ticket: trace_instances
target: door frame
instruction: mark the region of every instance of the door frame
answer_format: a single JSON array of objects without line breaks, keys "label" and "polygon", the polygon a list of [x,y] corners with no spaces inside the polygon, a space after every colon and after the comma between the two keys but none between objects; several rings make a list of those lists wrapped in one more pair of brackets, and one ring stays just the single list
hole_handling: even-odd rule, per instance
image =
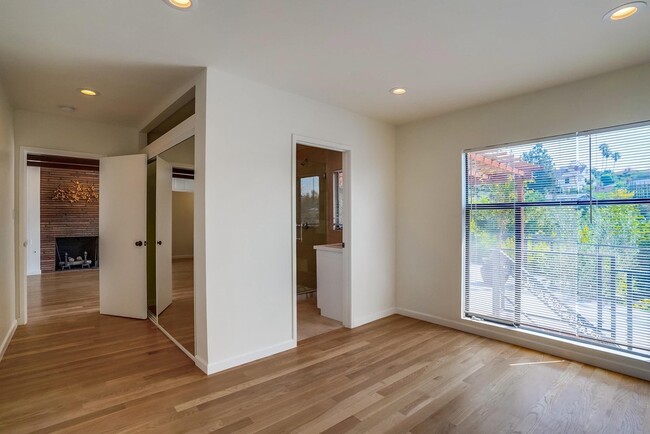
[{"label": "door frame", "polygon": [[343,260],[343,319],[342,323],[344,327],[351,328],[352,324],[352,269],[351,264],[352,214],[351,210],[353,177],[352,172],[352,148],[347,145],[294,134],[292,138],[291,159],[291,244],[292,281],[291,288],[292,312],[292,337],[295,345],[298,341],[297,326],[297,253],[296,249],[297,235],[296,231],[297,217],[297,184],[296,179],[297,173],[296,160],[297,144],[334,151],[342,153],[344,180],[345,210],[343,218],[343,242],[345,246],[342,250]]},{"label": "door frame", "polygon": [[27,289],[27,251],[26,247],[27,237],[27,162],[27,154],[32,153],[36,153],[44,155],[84,158],[99,159],[106,155],[101,154],[53,149],[21,146],[19,150],[18,181],[18,212],[19,216],[18,223],[18,238],[16,241],[16,249],[18,253],[16,256],[18,262],[17,266],[16,299],[17,308],[16,310],[18,325],[26,325],[28,320]]}]

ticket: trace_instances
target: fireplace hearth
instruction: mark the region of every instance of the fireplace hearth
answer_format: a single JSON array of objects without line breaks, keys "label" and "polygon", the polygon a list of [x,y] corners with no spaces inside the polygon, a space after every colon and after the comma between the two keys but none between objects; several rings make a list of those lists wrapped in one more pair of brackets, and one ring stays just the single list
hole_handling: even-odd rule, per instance
[{"label": "fireplace hearth", "polygon": [[98,249],[98,236],[92,236],[90,237],[56,237],[56,253],[57,257],[56,266],[56,271],[89,268],[95,268],[99,266]]}]

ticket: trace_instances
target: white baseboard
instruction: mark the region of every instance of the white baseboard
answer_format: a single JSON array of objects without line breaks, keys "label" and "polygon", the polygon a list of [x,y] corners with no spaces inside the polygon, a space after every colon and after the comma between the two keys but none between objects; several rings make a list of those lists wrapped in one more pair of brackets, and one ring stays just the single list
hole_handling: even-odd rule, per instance
[{"label": "white baseboard", "polygon": [[398,307],[395,312],[400,315],[440,325],[452,328],[458,329],[458,324],[452,321],[436,316]]},{"label": "white baseboard", "polygon": [[351,327],[352,328],[358,327],[380,319],[390,316],[396,313],[396,308],[393,307],[388,309],[365,316],[359,319],[353,319]]},{"label": "white baseboard", "polygon": [[[220,361],[207,364],[204,360],[197,358],[196,359],[197,366],[209,375],[264,358],[275,354],[295,348],[297,344],[295,340],[292,339],[281,343],[248,353]],[[199,365],[199,361],[203,366]]]},{"label": "white baseboard", "polygon": [[13,321],[7,332],[3,338],[2,343],[0,347],[0,361],[1,361],[5,353],[16,330],[18,323],[15,319]]},{"label": "white baseboard", "polygon": [[[219,362],[208,363],[198,356],[194,357],[197,367],[209,375],[264,358],[275,354],[295,348],[297,344],[296,340],[291,339],[281,343],[248,353],[230,358]],[[395,307],[363,317],[359,320],[353,322],[353,327],[357,327],[383,318],[396,313]]]},{"label": "white baseboard", "polygon": [[473,334],[550,354],[559,357],[584,363],[650,381],[650,360],[632,355],[625,354],[612,350],[556,337],[544,335],[526,330],[516,330],[509,327],[491,323],[487,323],[464,319],[452,320],[403,308],[397,308],[396,313],[404,316],[413,318]]},{"label": "white baseboard", "polygon": [[201,370],[205,373],[208,374],[208,363],[202,358],[198,356],[195,356],[194,361],[195,359],[195,365]]}]

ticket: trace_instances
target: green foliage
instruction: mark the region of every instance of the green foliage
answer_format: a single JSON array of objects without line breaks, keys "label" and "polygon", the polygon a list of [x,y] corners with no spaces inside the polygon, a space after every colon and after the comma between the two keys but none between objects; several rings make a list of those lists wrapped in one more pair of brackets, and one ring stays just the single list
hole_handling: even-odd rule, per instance
[{"label": "green foliage", "polygon": [[533,171],[533,182],[528,183],[528,187],[534,191],[547,193],[552,192],[555,187],[555,180],[556,180],[553,160],[551,156],[541,143],[537,143],[530,151],[522,153],[522,160],[535,165],[540,166],[540,170]]},{"label": "green foliage", "polygon": [[[630,204],[620,205],[596,206],[592,209],[593,215],[593,221],[591,225],[592,242],[600,244],[632,246],[637,246],[646,236],[647,221],[641,212],[640,205]],[[616,199],[627,199],[632,198],[635,194],[623,189],[613,191],[608,197]]]},{"label": "green foliage", "polygon": [[536,242],[528,242],[526,247],[527,255],[526,259],[528,267],[534,269],[538,272],[549,272],[553,266],[554,259],[553,256],[547,253],[552,252],[552,247],[550,243],[542,241],[538,241]]},{"label": "green foliage", "polygon": [[600,174],[599,178],[601,185],[606,186],[607,186],[611,185],[615,183],[615,178],[611,170],[606,170]]},{"label": "green foliage", "polygon": [[529,202],[535,202],[544,201],[546,197],[544,193],[540,191],[536,190],[528,186],[532,183],[529,181],[525,183],[524,201]]},{"label": "green foliage", "polygon": [[514,178],[510,174],[505,181],[471,186],[470,191],[471,196],[474,203],[495,203],[514,202],[516,199]]},{"label": "green foliage", "polygon": [[549,169],[553,168],[554,164],[552,158],[548,152],[543,146],[543,144],[537,143],[530,151],[522,153],[522,159],[532,164],[540,166],[544,168]]},{"label": "green foliage", "polygon": [[587,226],[586,223],[580,230],[580,243],[584,244],[588,244],[591,243],[591,231],[588,224]]},{"label": "green foliage", "polygon": [[632,305],[637,309],[638,309],[650,312],[650,299],[643,299]]},{"label": "green foliage", "polygon": [[617,151],[610,151],[609,145],[605,143],[599,144],[599,148],[604,159],[604,166],[603,171],[607,173],[610,157],[613,162],[613,168],[615,169],[616,164],[622,157],[621,153]]}]

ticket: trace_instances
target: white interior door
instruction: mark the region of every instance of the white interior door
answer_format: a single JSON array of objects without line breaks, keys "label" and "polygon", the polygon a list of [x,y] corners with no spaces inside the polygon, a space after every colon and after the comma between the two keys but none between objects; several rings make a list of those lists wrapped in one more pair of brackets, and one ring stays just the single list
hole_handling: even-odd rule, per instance
[{"label": "white interior door", "polygon": [[104,314],[143,319],[147,319],[146,268],[146,172],[147,156],[143,154],[100,158],[99,236],[100,288],[100,313]]},{"label": "white interior door", "polygon": [[170,163],[157,156],[156,163],[156,252],[156,283],[157,305],[157,314],[160,315],[172,302],[172,218],[172,167]]}]

